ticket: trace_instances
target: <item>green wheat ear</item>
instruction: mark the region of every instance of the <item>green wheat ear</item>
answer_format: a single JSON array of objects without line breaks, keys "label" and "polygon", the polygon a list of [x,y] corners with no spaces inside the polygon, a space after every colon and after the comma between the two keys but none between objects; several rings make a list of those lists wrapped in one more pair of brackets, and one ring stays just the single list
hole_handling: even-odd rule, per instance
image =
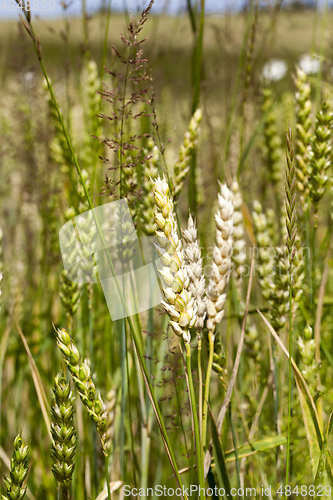
[{"label": "green wheat ear", "polygon": [[295,243],[297,232],[297,225],[296,221],[297,217],[296,212],[296,172],[294,152],[294,143],[293,143],[291,127],[289,126],[287,137],[287,147],[286,158],[287,162],[286,177],[286,207],[287,215],[286,219],[287,237],[287,244],[291,266],[291,264],[295,254],[296,248]]},{"label": "green wheat ear", "polygon": [[99,434],[104,454],[107,455],[106,439],[107,421],[107,415],[105,411],[105,406],[100,395],[96,395],[96,387],[91,377],[90,368],[86,361],[81,362],[79,352],[66,330],[64,328],[57,330],[57,344],[64,357],[67,366],[71,374],[75,387],[78,392],[82,402],[95,426]]},{"label": "green wheat ear", "polygon": [[22,500],[26,494],[27,487],[21,487],[28,474],[28,469],[27,465],[29,450],[29,445],[24,445],[20,434],[18,434],[14,441],[14,449],[10,464],[10,476],[8,477],[4,476],[4,483],[7,490],[6,495],[2,495],[2,500]]},{"label": "green wheat ear", "polygon": [[53,393],[55,398],[54,404],[51,409],[52,417],[51,430],[53,441],[52,443],[51,454],[53,460],[52,469],[53,474],[60,487],[62,498],[67,498],[68,492],[72,479],[73,472],[75,467],[73,460],[76,450],[75,441],[76,443],[76,431],[73,422],[74,409],[73,402],[73,394],[64,374],[61,373],[55,377]]},{"label": "green wheat ear", "polygon": [[325,193],[328,180],[327,170],[331,164],[332,142],[332,130],[331,126],[333,118],[333,113],[330,111],[328,102],[324,102],[321,109],[317,112],[315,130],[311,140],[310,165],[308,169],[309,177],[309,193],[312,201],[315,214],[317,215],[318,207],[320,201]]}]

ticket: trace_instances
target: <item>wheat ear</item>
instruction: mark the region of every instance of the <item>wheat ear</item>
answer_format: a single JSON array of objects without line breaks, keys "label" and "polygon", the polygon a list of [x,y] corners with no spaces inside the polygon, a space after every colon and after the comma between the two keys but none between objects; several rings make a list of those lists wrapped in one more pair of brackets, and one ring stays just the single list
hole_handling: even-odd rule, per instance
[{"label": "wheat ear", "polygon": [[164,177],[162,179],[158,177],[153,182],[156,209],[155,216],[155,221],[157,228],[155,232],[158,243],[156,247],[164,266],[159,272],[164,284],[163,290],[165,298],[162,302],[165,310],[171,319],[170,323],[175,334],[183,338],[185,343],[189,343],[191,339],[189,330],[195,325],[197,317],[195,303],[194,299],[191,292],[187,290],[189,283],[189,279],[183,257],[182,243],[178,236],[178,229],[174,214],[173,204],[173,200],[169,193],[168,183]]},{"label": "wheat ear", "polygon": [[62,328],[63,329],[57,329],[57,344],[62,353],[82,402],[95,426],[99,434],[104,454],[107,455],[106,437],[105,433],[107,426],[107,415],[105,411],[105,407],[100,395],[96,396],[96,390],[94,382],[92,380],[89,366],[86,361],[80,363],[80,354],[75,344],[71,339],[66,330]]},{"label": "wheat ear", "polygon": [[28,469],[27,465],[29,452],[29,445],[25,445],[22,440],[21,435],[19,433],[14,440],[14,449],[10,464],[10,476],[8,477],[4,476],[4,482],[6,489],[6,495],[2,495],[2,500],[23,500],[26,493],[27,487],[22,487],[23,483],[28,475]]},{"label": "wheat ear", "polygon": [[53,392],[55,400],[51,409],[52,417],[51,427],[52,441],[51,455],[53,460],[52,469],[53,474],[60,487],[61,500],[67,500],[69,497],[69,491],[75,466],[73,460],[76,450],[76,431],[73,422],[74,411],[73,400],[73,394],[64,374],[61,373],[55,377]]}]

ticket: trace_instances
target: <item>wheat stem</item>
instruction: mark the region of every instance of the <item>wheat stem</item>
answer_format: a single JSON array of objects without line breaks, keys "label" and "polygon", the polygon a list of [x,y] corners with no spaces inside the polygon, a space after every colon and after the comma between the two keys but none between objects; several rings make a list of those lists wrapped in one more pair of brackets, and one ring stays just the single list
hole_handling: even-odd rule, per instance
[{"label": "wheat stem", "polygon": [[209,357],[206,375],[205,383],[204,400],[203,405],[203,409],[202,440],[204,449],[206,445],[207,431],[207,418],[208,408],[209,392],[210,382],[212,370],[214,350],[214,337],[213,332],[209,332],[208,336],[209,346]]},{"label": "wheat stem", "polygon": [[110,480],[109,479],[108,462],[108,455],[105,455],[105,477],[107,485],[108,499],[109,500],[111,500]]},{"label": "wheat stem", "polygon": [[201,336],[198,336],[198,372],[199,394],[199,422],[200,438],[202,443],[203,443],[202,439],[203,421],[203,388],[202,367],[202,341]]},{"label": "wheat stem", "polygon": [[203,500],[205,499],[204,489],[205,485],[204,477],[203,460],[202,447],[201,443],[199,427],[194,388],[192,375],[191,360],[191,348],[190,343],[186,343],[186,360],[187,372],[192,412],[194,429],[195,439],[196,458],[199,480],[200,491],[199,498]]}]

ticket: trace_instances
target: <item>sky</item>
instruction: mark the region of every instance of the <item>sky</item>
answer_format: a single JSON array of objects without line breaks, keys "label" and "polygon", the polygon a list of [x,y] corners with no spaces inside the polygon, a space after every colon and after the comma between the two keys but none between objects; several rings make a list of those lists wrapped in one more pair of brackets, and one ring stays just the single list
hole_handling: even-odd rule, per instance
[{"label": "sky", "polygon": [[[60,4],[60,0],[30,0],[32,8],[32,13],[38,14],[42,18],[47,18],[61,16],[62,12]],[[156,0],[152,12],[161,12],[165,6],[168,13],[177,13],[186,10],[186,0]],[[206,0],[205,11],[210,12],[223,11],[230,8],[233,5],[242,3],[242,0]],[[125,4],[127,8],[132,11],[141,10],[147,5],[149,0],[112,0],[112,9],[123,10]],[[5,19],[18,17],[19,9],[16,5],[14,0],[0,0],[0,20]],[[68,10],[68,14],[75,15],[80,13],[81,7],[81,0],[74,0],[71,6]],[[99,8],[103,2],[102,0],[86,0],[87,9],[91,12]],[[107,4],[108,0],[104,0]]]}]

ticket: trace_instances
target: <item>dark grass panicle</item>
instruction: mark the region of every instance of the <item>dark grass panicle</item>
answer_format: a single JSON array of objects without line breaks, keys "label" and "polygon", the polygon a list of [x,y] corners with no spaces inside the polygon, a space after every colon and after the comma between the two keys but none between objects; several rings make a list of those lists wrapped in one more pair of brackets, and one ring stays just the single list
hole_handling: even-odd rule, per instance
[{"label": "dark grass panicle", "polygon": [[141,47],[145,39],[138,40],[138,36],[143,28],[154,2],[152,0],[149,5],[142,13],[139,21],[135,24],[131,21],[128,27],[129,36],[120,35],[121,40],[126,47],[125,54],[121,54],[114,46],[112,48],[122,67],[126,67],[124,71],[103,69],[113,78],[113,90],[109,90],[104,82],[101,97],[111,105],[112,110],[109,116],[100,112],[99,117],[110,121],[112,125],[112,138],[98,139],[109,149],[115,153],[117,158],[115,162],[105,158],[101,158],[105,163],[110,164],[109,171],[119,171],[118,177],[111,179],[106,175],[104,192],[114,198],[126,196],[130,207],[135,211],[134,207],[136,206],[141,192],[139,184],[142,178],[142,166],[145,160],[144,150],[145,142],[151,135],[147,133],[137,133],[137,118],[150,118],[154,114],[148,110],[152,108],[153,100],[153,95],[151,83],[152,78],[147,69],[147,60],[143,56],[143,51]]}]

